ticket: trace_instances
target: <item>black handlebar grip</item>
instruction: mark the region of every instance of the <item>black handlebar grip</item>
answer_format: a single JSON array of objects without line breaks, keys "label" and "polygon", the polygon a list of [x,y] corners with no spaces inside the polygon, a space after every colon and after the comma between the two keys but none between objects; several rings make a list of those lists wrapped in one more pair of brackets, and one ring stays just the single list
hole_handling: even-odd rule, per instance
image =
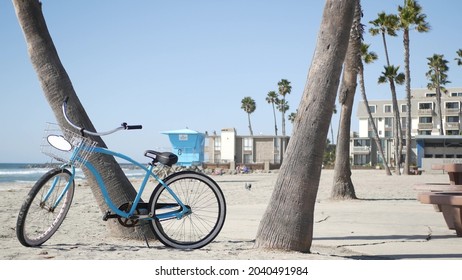
[{"label": "black handlebar grip", "polygon": [[126,128],[127,130],[142,129],[142,125],[127,125]]}]

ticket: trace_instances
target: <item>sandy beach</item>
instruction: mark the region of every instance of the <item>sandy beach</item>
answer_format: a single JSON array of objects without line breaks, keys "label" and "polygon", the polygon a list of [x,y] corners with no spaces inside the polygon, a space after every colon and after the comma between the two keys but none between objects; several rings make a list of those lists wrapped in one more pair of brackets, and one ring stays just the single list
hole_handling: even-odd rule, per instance
[{"label": "sandy beach", "polygon": [[[25,248],[16,239],[15,229],[18,212],[24,198],[31,186],[22,184],[13,185],[0,185],[0,221],[2,225],[0,232],[0,260],[115,260],[119,259],[142,260],[333,260],[359,259],[372,260],[403,259],[462,259],[462,238],[456,237],[455,231],[448,229],[441,214],[434,211],[431,205],[423,204],[416,200],[417,192],[412,186],[421,183],[448,183],[448,175],[441,173],[425,174],[418,176],[387,176],[383,170],[353,170],[352,178],[358,199],[353,201],[333,201],[329,199],[333,177],[333,170],[323,170],[316,205],[313,246],[310,254],[272,250],[255,249],[253,245],[260,220],[268,204],[278,172],[235,175],[213,175],[225,194],[228,206],[227,219],[223,229],[215,241],[202,249],[185,251],[168,248],[157,242],[151,242],[149,249],[144,241],[119,239],[109,236],[102,215],[94,204],[94,199],[89,188],[83,182],[79,182],[71,209],[65,221],[58,231],[49,241],[39,248]],[[245,183],[251,183],[253,187],[249,191],[244,187]]]}]

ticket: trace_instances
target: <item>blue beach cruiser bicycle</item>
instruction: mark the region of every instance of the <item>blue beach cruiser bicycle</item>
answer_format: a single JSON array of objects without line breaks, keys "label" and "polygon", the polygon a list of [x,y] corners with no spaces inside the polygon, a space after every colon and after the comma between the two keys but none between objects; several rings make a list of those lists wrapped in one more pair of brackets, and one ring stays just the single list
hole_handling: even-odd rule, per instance
[{"label": "blue beach cruiser bicycle", "polygon": [[[111,134],[121,130],[142,129],[140,125],[128,125],[124,123],[120,126],[112,130],[104,132],[97,132],[89,131],[74,124],[67,115],[67,98],[62,105],[62,111],[67,122],[81,134],[61,129],[55,124],[48,124],[42,146],[42,152],[62,162],[61,166],[50,170],[37,181],[28,194],[19,212],[16,229],[17,237],[21,244],[28,247],[39,246],[52,237],[64,220],[69,209],[74,195],[76,168],[87,168],[94,176],[109,209],[103,216],[103,220],[116,219],[124,226],[129,227],[136,226],[140,220],[148,224],[158,240],[167,246],[180,249],[195,249],[203,247],[213,241],[221,230],[224,224],[226,213],[226,203],[221,189],[213,179],[202,173],[191,171],[180,171],[163,178],[156,172],[158,166],[166,166],[170,167],[177,162],[178,158],[174,153],[149,150],[144,153],[152,161],[147,165],[142,164],[123,154],[99,146],[87,136],[102,136]],[[122,205],[116,206],[110,198],[105,184],[100,174],[88,160],[89,156],[96,153],[110,155],[127,161],[144,170],[145,174],[134,201],[127,202]],[[142,202],[141,197],[149,180],[154,180],[158,183],[150,196],[149,202]]]}]

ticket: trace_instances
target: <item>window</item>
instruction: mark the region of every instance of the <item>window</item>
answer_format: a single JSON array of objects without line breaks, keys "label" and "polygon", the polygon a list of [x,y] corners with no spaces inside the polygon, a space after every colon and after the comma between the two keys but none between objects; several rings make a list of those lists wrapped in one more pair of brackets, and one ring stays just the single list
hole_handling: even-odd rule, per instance
[{"label": "window", "polygon": [[453,97],[458,97],[462,96],[462,92],[452,92],[451,95]]},{"label": "window", "polygon": [[407,125],[407,117],[401,117],[401,121],[402,129],[405,129]]},{"label": "window", "polygon": [[369,108],[371,112],[372,113],[376,113],[376,105],[370,105]]},{"label": "window", "polygon": [[446,102],[445,104],[445,108],[448,109],[459,109],[459,107],[460,103],[458,102]]},{"label": "window", "polygon": [[252,151],[253,145],[253,138],[244,138],[244,151]]},{"label": "window", "polygon": [[354,146],[357,147],[370,147],[370,140],[368,139],[355,139],[354,142]]},{"label": "window", "polygon": [[390,130],[386,131],[385,130],[385,135],[383,136],[387,137],[391,137],[389,138],[393,137],[393,132]]},{"label": "window", "polygon": [[436,93],[426,93],[425,96],[428,97],[436,97]]},{"label": "window", "polygon": [[385,120],[385,126],[386,128],[390,128],[393,127],[393,118],[386,117]]},{"label": "window", "polygon": [[419,123],[432,123],[432,117],[419,117]]},{"label": "window", "polygon": [[446,133],[446,135],[458,135],[461,133],[457,130],[447,130]]},{"label": "window", "polygon": [[215,137],[214,140],[214,150],[216,151],[220,151],[221,149],[221,138]]},{"label": "window", "polygon": [[370,163],[370,155],[354,155],[354,160],[353,164],[356,165],[365,165]]},{"label": "window", "polygon": [[407,112],[407,104],[401,104],[401,112],[404,112],[402,113]]},{"label": "window", "polygon": [[459,121],[459,116],[447,116],[446,118],[446,122],[458,123]]},{"label": "window", "polygon": [[384,112],[387,113],[392,113],[392,106],[390,105],[384,105]]},{"label": "window", "polygon": [[418,133],[420,135],[431,135],[431,130],[419,130]]},{"label": "window", "polygon": [[419,110],[424,110],[433,109],[433,103],[431,102],[427,102],[429,103],[419,103]]},{"label": "window", "polygon": [[244,163],[253,163],[252,156],[252,154],[244,154]]}]

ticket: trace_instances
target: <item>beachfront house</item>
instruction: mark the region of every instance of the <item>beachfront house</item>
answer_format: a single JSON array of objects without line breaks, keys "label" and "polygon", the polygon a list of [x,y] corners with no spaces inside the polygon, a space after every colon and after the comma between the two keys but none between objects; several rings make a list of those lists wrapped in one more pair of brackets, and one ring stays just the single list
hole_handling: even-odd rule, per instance
[{"label": "beachfront house", "polygon": [[213,132],[212,134],[206,133],[205,158],[205,165],[213,167],[221,167],[225,169],[233,169],[244,165],[253,169],[269,170],[274,169],[278,169],[283,159],[283,152],[289,140],[289,136],[259,135],[237,135],[235,128],[223,128],[220,134]]}]

